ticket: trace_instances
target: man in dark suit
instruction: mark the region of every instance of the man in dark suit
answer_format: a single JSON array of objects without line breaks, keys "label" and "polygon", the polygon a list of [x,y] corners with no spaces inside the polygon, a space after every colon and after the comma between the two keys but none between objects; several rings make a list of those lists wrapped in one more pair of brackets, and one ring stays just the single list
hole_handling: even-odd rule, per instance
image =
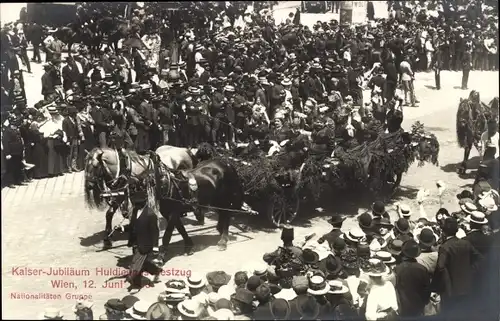
[{"label": "man in dark suit", "polygon": [[395,269],[396,279],[396,290],[399,300],[399,314],[403,317],[416,317],[423,316],[425,306],[429,301],[431,292],[430,289],[430,276],[425,267],[418,263],[416,259],[420,253],[419,245],[415,240],[411,239],[403,244],[401,256],[401,263],[397,265]]},{"label": "man in dark suit", "polygon": [[468,241],[473,245],[475,249],[483,255],[485,259],[475,272],[474,281],[474,297],[475,307],[480,311],[484,311],[488,298],[486,293],[487,293],[491,276],[488,270],[492,263],[489,256],[492,245],[493,237],[490,235],[485,234],[484,229],[488,224],[488,220],[484,214],[476,211],[467,217],[471,229],[464,238],[464,239]]},{"label": "man in dark suit", "polygon": [[33,23],[32,25],[28,27],[28,34],[29,38],[28,40],[32,42],[33,48],[33,56],[32,61],[34,62],[41,63],[40,49],[40,45],[43,43],[44,37],[44,31],[41,25],[37,24],[38,23]]},{"label": "man in dark suit", "polygon": [[463,68],[461,88],[463,90],[467,90],[468,88],[468,83],[470,71],[472,67],[472,53],[468,51],[466,51],[463,56],[462,67]]},{"label": "man in dark suit", "polygon": [[336,239],[340,237],[343,233],[341,230],[345,217],[339,215],[335,215],[331,217],[332,218],[328,221],[332,226],[332,230],[328,233],[322,236],[317,242],[321,244],[325,241],[327,241],[331,249],[332,249]]},{"label": "man in dark suit", "polygon": [[68,149],[66,157],[66,169],[70,172],[78,172],[77,165],[78,153],[79,145],[79,141],[83,138],[83,134],[80,126],[77,119],[77,110],[75,106],[68,106],[67,111],[68,115],[64,119],[62,125],[62,130],[66,133]]},{"label": "man in dark suit", "polygon": [[460,316],[462,316],[467,319],[468,311],[474,310],[470,304],[471,292],[473,285],[474,272],[483,257],[473,246],[468,240],[456,238],[456,233],[459,231],[458,222],[455,218],[449,217],[443,222],[442,231],[444,240],[439,249],[438,260],[435,273],[432,279],[432,289],[441,296],[441,311],[444,317],[454,320]]},{"label": "man in dark suit", "polygon": [[16,119],[11,119],[8,127],[4,131],[2,139],[3,150],[6,160],[6,173],[8,173],[10,177],[6,180],[11,188],[14,185],[21,185],[24,179],[23,164],[22,164],[24,149],[24,143],[19,128],[20,120]]},{"label": "man in dark suit", "polygon": [[147,204],[147,199],[146,186],[134,178],[129,182],[130,200],[133,206],[132,216],[130,221],[131,231],[129,237],[128,246],[133,247],[133,251],[134,255],[130,269],[130,273],[128,277],[131,287],[142,287],[142,274],[146,272],[154,276],[154,283],[158,283],[161,270],[153,261],[154,248],[158,246],[159,234],[158,218],[155,213]]}]

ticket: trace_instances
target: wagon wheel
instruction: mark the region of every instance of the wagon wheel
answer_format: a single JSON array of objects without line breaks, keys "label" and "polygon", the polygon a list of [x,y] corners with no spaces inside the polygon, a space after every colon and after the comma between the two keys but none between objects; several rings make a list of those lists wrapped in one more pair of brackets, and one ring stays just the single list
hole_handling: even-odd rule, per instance
[{"label": "wagon wheel", "polygon": [[267,207],[267,215],[271,223],[275,227],[279,227],[285,224],[290,224],[294,220],[298,213],[300,205],[300,200],[299,196],[297,192],[294,188],[290,188],[289,191],[283,191],[281,193],[274,195],[269,199]]}]

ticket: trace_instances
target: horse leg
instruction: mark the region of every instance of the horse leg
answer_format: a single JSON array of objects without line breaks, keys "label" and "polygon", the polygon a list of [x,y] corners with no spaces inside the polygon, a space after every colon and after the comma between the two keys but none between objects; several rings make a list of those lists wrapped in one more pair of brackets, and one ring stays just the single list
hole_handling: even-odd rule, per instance
[{"label": "horse leg", "polygon": [[396,177],[392,190],[393,195],[395,193],[397,188],[399,187],[402,180],[402,173],[398,173],[397,172]]},{"label": "horse leg", "polygon": [[186,230],[184,225],[181,220],[177,220],[175,223],[175,227],[176,229],[182,237],[184,241],[185,245],[185,254],[187,255],[191,255],[194,253],[193,248],[194,248],[194,244],[192,240],[189,236]]},{"label": "horse leg", "polygon": [[173,231],[177,224],[176,220],[177,221],[180,221],[180,213],[176,212],[170,212],[169,215],[166,228],[162,239],[162,245],[160,251],[160,258],[161,256],[163,262],[166,262],[167,249],[172,237]]},{"label": "horse leg", "polygon": [[227,249],[227,245],[229,238],[228,234],[229,232],[229,228],[231,216],[229,212],[224,210],[220,210],[219,213],[219,218],[217,226],[217,229],[221,235],[221,239],[218,243],[218,250],[220,251],[224,251]]},{"label": "horse leg", "polygon": [[118,208],[119,204],[112,204],[109,208],[106,213],[106,217],[105,234],[103,242],[103,245],[104,249],[108,249],[112,246],[112,242],[110,238],[110,235],[112,231],[112,220],[116,211]]},{"label": "horse leg", "polygon": [[466,174],[467,168],[467,162],[469,158],[472,146],[472,144],[468,144],[464,149],[464,156],[463,160],[459,169],[459,174],[464,175]]}]

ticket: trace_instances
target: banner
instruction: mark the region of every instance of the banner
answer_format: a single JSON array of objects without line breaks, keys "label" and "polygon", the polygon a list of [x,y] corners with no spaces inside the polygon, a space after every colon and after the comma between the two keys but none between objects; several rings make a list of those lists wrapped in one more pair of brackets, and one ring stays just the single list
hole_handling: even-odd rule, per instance
[{"label": "banner", "polygon": [[354,24],[358,24],[365,23],[367,20],[367,1],[351,1],[353,2],[352,13],[352,23]]}]

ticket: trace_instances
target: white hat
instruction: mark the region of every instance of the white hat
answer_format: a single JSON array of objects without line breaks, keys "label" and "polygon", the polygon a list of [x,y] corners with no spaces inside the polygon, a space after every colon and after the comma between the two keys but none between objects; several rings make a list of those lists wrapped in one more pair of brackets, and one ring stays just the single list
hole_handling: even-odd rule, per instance
[{"label": "white hat", "polygon": [[365,235],[365,233],[358,227],[356,227],[349,230],[348,233],[345,233],[340,236],[342,238],[346,238],[351,241],[356,243],[360,241]]},{"label": "white hat", "polygon": [[288,78],[286,78],[282,80],[281,83],[284,86],[291,86],[292,84],[291,80]]},{"label": "white hat", "polygon": [[204,277],[200,274],[196,273],[194,273],[190,275],[192,276],[186,278],[186,283],[190,289],[191,288],[196,289],[204,287],[206,285],[206,281]]},{"label": "white hat", "polygon": [[325,278],[321,277],[323,276],[315,275],[317,276],[312,276],[309,280],[309,284],[308,293],[314,295],[323,295],[329,292],[330,288],[329,284],[327,284]]},{"label": "white hat", "polygon": [[222,286],[218,289],[218,292],[217,292],[220,297],[225,299],[230,300],[231,296],[231,295],[235,293],[235,287],[227,284]]},{"label": "white hat", "polygon": [[235,90],[234,86],[227,85],[224,87],[224,91],[233,92],[235,92]]},{"label": "white hat", "polygon": [[80,309],[83,308],[89,308],[89,309],[93,307],[94,303],[94,302],[87,300],[77,300],[77,301],[74,307],[73,308],[73,312],[75,312]]},{"label": "white hat", "polygon": [[269,265],[265,263],[259,263],[254,269],[253,274],[257,276],[262,276],[266,274],[268,269]]},{"label": "white hat", "polygon": [[477,211],[473,211],[466,219],[467,221],[471,223],[482,224],[486,224],[488,223],[488,219],[486,217],[484,213]]},{"label": "white hat", "polygon": [[489,196],[490,197],[484,197],[479,199],[478,204],[488,212],[494,212],[498,210],[498,207],[493,197]]},{"label": "white hat", "polygon": [[179,312],[180,313],[184,316],[192,318],[198,318],[200,315],[202,311],[202,306],[198,301],[194,300],[186,300],[179,303],[178,302],[177,308]]},{"label": "white hat", "polygon": [[411,216],[411,211],[410,207],[406,204],[400,204],[398,208],[398,215],[399,213],[400,217],[404,217],[406,218]]},{"label": "white hat", "polygon": [[218,320],[234,320],[234,314],[231,310],[227,309],[217,309],[212,315],[212,317],[214,317]]},{"label": "white hat", "polygon": [[41,319],[54,319],[58,318],[62,319],[63,315],[63,314],[59,309],[53,308],[46,308],[40,318]]},{"label": "white hat", "polygon": [[138,320],[146,320],[145,316],[151,304],[145,301],[140,300],[135,303],[132,307],[126,310],[126,313],[130,315],[133,319]]},{"label": "white hat", "polygon": [[328,292],[328,293],[333,294],[344,294],[348,292],[350,292],[349,291],[348,287],[343,284],[340,280],[332,280],[328,282],[328,284],[330,288]]},{"label": "white hat", "polygon": [[283,299],[289,301],[297,297],[297,296],[296,292],[292,289],[285,289],[287,288],[283,289],[279,292],[274,295],[274,298],[277,299]]},{"label": "white hat", "polygon": [[466,203],[460,205],[461,210],[468,214],[472,214],[474,212],[478,210],[477,207],[477,206],[470,202],[466,202]]}]

